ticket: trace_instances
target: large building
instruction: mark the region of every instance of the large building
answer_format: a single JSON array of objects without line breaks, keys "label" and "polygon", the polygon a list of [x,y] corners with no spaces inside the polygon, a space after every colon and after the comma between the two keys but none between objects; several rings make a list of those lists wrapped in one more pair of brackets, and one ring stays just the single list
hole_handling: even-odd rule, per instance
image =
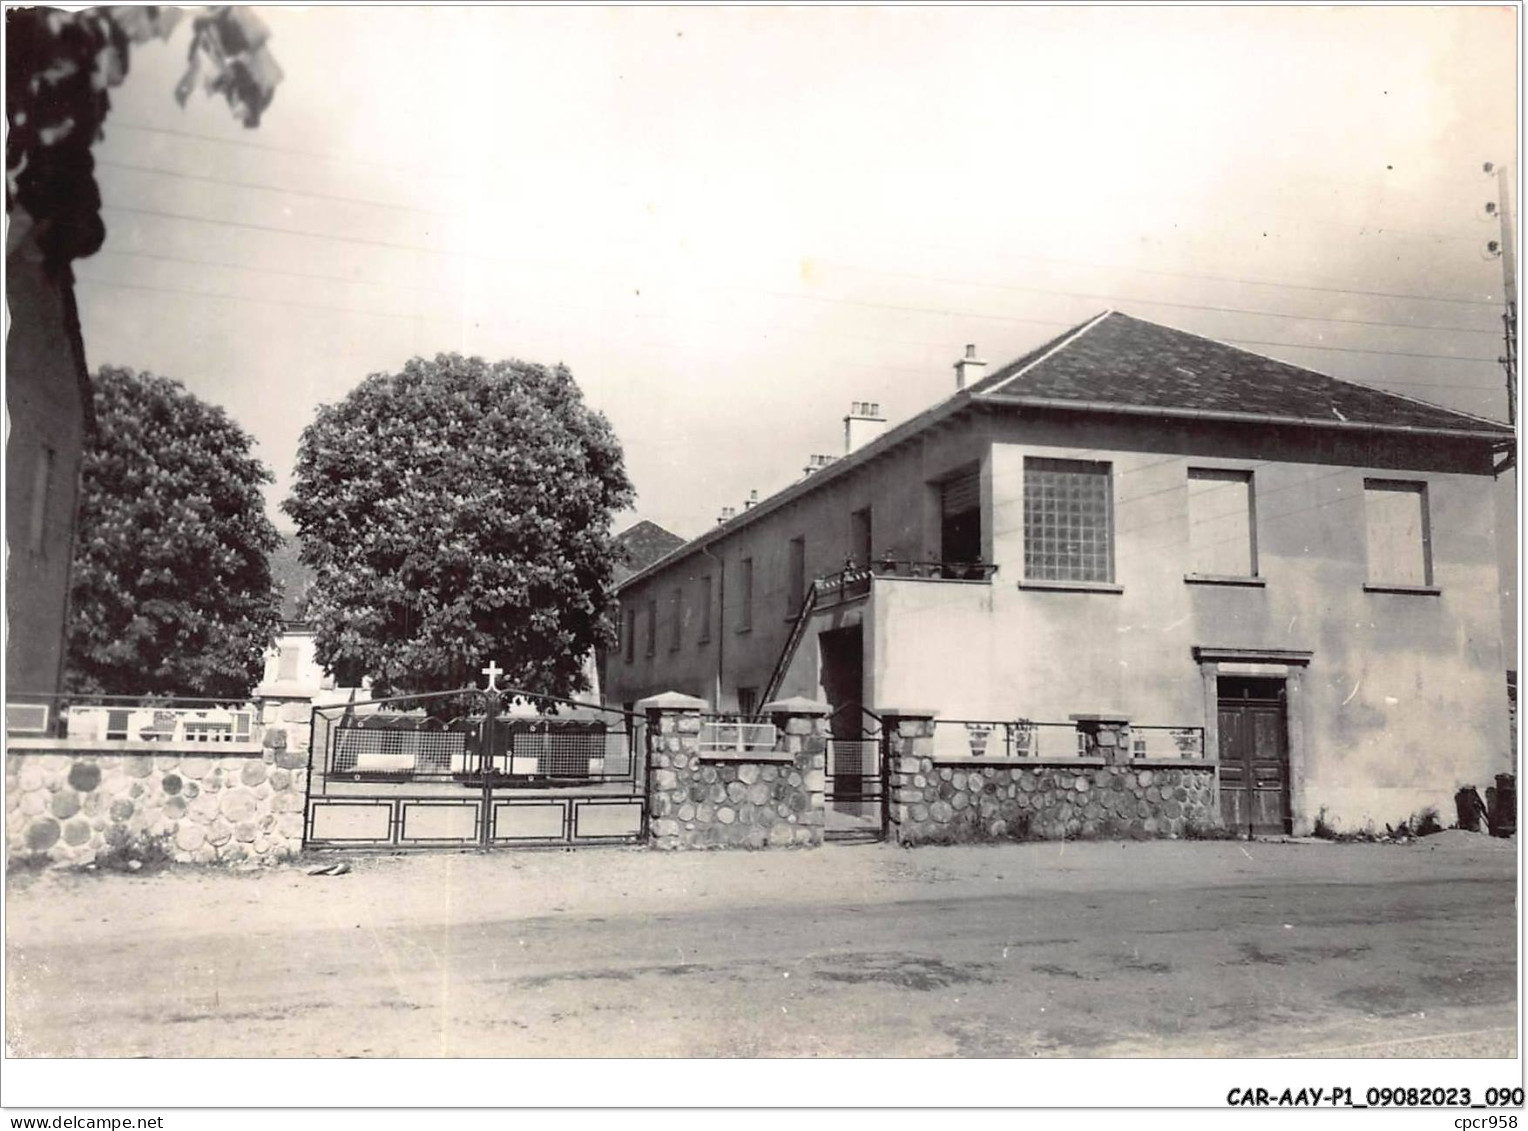
[{"label": "large building", "polygon": [[867,710],[933,710],[941,719],[1088,725],[1083,719],[1126,718],[1143,733],[1197,732],[1201,755],[1216,762],[1223,813],[1262,832],[1308,832],[1319,815],[1344,826],[1397,821],[1431,805],[1447,816],[1459,785],[1485,785],[1510,766],[1492,482],[1513,435],[1507,426],[1290,365],[1110,311],[982,378],[974,356],[959,362],[953,395],[890,430],[872,405],[857,404],[846,423],[847,452],[634,575],[620,586],[622,644],[607,666],[606,701],[624,705],[669,689],[699,696],[720,711],[750,714],[774,696],[823,698],[842,720]]}]

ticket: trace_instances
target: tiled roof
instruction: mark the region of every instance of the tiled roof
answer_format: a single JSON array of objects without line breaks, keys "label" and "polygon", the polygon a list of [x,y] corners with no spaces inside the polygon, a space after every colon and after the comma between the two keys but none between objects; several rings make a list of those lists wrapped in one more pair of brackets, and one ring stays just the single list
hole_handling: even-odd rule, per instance
[{"label": "tiled roof", "polygon": [[648,520],[643,520],[614,536],[622,552],[622,560],[614,569],[614,579],[617,584],[666,556],[685,543],[685,539]]},{"label": "tiled roof", "polygon": [[[1176,329],[1109,310],[1062,333],[972,385],[940,401],[805,480],[795,482],[717,527],[681,545],[692,550],[731,535],[788,501],[818,489],[879,454],[977,402],[1073,407],[1090,411],[1221,417],[1250,421],[1293,422],[1348,428],[1402,428],[1510,439],[1514,434],[1508,425],[1298,367]],[[617,587],[649,573],[668,551],[644,567],[615,571]]]},{"label": "tiled roof", "polygon": [[1197,412],[1329,423],[1512,435],[1507,425],[1305,369],[1182,331],[1111,311],[1073,329],[971,386],[972,395],[995,395],[1127,409]]}]

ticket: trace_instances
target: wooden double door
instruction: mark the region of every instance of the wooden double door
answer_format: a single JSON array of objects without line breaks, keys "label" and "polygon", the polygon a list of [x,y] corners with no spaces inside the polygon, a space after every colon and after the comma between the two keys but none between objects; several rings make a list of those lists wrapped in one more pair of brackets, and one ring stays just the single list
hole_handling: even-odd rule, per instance
[{"label": "wooden double door", "polygon": [[1290,833],[1291,821],[1287,695],[1284,679],[1222,676],[1218,680],[1218,707],[1221,811],[1226,827],[1256,835]]}]

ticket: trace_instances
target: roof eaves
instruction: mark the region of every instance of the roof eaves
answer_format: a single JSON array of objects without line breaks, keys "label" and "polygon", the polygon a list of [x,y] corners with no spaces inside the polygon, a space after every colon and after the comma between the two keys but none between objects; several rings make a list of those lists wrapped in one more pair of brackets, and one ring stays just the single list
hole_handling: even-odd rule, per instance
[{"label": "roof eaves", "polygon": [[794,482],[728,521],[687,542],[662,558],[630,576],[615,586],[616,593],[681,560],[742,529],[758,519],[887,452],[941,420],[969,406],[973,401],[968,389],[955,393],[810,476]]}]

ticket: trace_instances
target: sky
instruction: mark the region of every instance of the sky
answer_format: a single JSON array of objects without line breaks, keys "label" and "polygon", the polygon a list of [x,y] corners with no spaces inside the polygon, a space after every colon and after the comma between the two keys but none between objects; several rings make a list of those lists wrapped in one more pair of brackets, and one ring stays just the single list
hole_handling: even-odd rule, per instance
[{"label": "sky", "polygon": [[154,370],[229,410],[275,474],[271,511],[287,491],[301,429],[365,377],[444,350],[567,365],[622,440],[638,503],[616,525],[644,518],[693,537],[756,488],[763,497],[796,479],[812,453],[839,454],[850,401],[878,401],[894,424],[954,390],[953,363],[970,342],[994,367],[1108,307],[1475,414],[1504,419],[1500,264],[1484,247],[1498,232],[1487,160],[1516,168],[1515,11],[1505,8],[319,8],[260,7],[285,78],[257,131],[239,127],[219,99],[173,100],[190,30],[136,50],[97,150],[108,240],[76,273],[88,362]]}]

